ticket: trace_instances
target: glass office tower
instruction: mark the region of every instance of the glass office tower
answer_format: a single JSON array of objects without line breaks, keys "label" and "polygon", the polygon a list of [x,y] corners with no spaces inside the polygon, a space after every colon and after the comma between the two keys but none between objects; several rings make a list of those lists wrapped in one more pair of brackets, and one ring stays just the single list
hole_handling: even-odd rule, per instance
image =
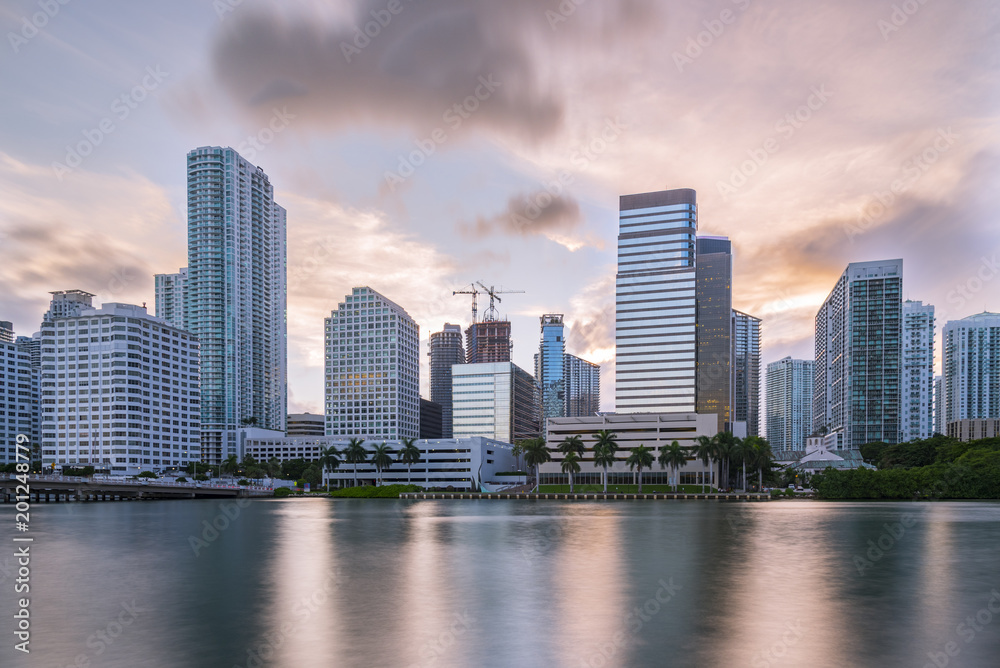
[{"label": "glass office tower", "polygon": [[733,388],[732,343],[732,281],[733,259],[730,239],[722,237],[699,237],[697,241],[696,273],[697,281],[697,412],[701,414],[717,414],[718,431],[729,430],[732,417]]},{"label": "glass office tower", "polygon": [[697,228],[696,192],[690,188],[620,196],[620,231],[618,239],[618,270],[616,281],[616,409],[620,413],[653,412],[694,412],[696,408],[696,293],[695,248]]},{"label": "glass office tower", "polygon": [[564,373],[565,340],[563,318],[563,314],[546,314],[541,317],[541,335],[538,364],[535,374],[541,388],[542,406],[542,418],[566,416],[566,392]]}]

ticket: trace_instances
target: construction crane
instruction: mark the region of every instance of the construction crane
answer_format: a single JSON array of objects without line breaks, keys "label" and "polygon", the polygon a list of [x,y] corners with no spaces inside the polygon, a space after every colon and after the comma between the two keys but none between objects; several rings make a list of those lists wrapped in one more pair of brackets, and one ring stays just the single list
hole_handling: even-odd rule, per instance
[{"label": "construction crane", "polygon": [[[526,291],[520,290],[498,290],[493,286],[486,287],[480,280],[476,283],[482,288],[484,293],[490,295],[490,306],[483,321],[492,321],[498,319],[498,313],[495,307],[495,302],[501,302],[500,294],[508,294],[523,293]],[[475,309],[473,322],[475,322]],[[475,284],[472,288],[475,289]]]},{"label": "construction crane", "polygon": [[480,293],[476,288],[475,283],[470,285],[471,290],[467,289],[465,290],[453,291],[453,295],[464,294],[472,294],[472,322],[473,324],[477,322],[477,298]]}]

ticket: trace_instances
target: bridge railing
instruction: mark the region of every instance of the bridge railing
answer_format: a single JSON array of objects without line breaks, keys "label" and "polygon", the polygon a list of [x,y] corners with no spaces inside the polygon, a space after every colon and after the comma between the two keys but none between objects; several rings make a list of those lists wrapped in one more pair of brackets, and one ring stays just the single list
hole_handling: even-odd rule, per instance
[{"label": "bridge railing", "polygon": [[[180,482],[155,479],[139,479],[93,478],[85,476],[74,476],[29,474],[29,480],[36,481],[63,482],[81,484],[109,484],[135,486],[151,486],[174,487],[189,489],[245,489],[255,491],[273,491],[272,487],[252,485],[215,484],[207,482]],[[5,476],[9,479],[17,479],[17,474],[12,473]]]}]

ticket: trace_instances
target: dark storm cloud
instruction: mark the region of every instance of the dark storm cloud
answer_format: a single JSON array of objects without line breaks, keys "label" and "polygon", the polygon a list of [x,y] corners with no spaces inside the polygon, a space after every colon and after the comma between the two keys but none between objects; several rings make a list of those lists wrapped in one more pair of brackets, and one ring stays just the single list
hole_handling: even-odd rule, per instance
[{"label": "dark storm cloud", "polygon": [[497,234],[511,236],[523,236],[544,235],[548,233],[565,234],[577,229],[583,223],[579,203],[569,195],[553,196],[545,190],[528,193],[521,193],[509,198],[505,211],[490,217],[480,217],[472,224],[459,223],[458,230],[467,237],[480,238]]},{"label": "dark storm cloud", "polygon": [[601,48],[619,37],[616,30],[649,27],[652,3],[629,1],[608,6],[547,3],[524,0],[493,2],[486,0],[373,0],[359,3],[351,20],[336,22],[304,8],[292,12],[250,7],[229,16],[215,43],[212,60],[215,83],[233,100],[251,112],[270,113],[270,106],[287,102],[301,123],[335,127],[361,124],[404,125],[425,133],[437,127],[453,131],[463,124],[534,142],[552,134],[562,124],[567,104],[566,93],[551,79],[547,58],[572,58],[573,47]]}]

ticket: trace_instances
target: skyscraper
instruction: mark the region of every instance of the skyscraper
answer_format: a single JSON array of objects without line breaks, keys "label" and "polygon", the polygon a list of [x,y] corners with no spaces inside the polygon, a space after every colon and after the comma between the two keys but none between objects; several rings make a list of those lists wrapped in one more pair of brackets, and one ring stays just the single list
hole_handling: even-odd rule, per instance
[{"label": "skyscraper", "polygon": [[943,426],[947,431],[953,422],[972,419],[1000,418],[1000,313],[985,312],[946,323],[942,333],[943,361]]},{"label": "skyscraper", "polygon": [[541,395],[542,418],[566,416],[566,385],[564,375],[565,340],[563,314],[546,314],[541,316],[541,335],[535,375],[540,387]]},{"label": "skyscraper", "polygon": [[5,409],[0,411],[0,464],[17,463],[16,437],[21,433],[31,439],[28,448],[38,444],[39,404],[39,370],[33,363],[28,337],[15,337],[10,321],[2,321],[0,325],[0,405]]},{"label": "skyscraper", "polygon": [[180,269],[177,273],[169,274],[154,274],[155,302],[155,316],[181,329],[187,329],[185,321],[185,311],[187,280],[187,267]]},{"label": "skyscraper", "polygon": [[443,438],[452,438],[452,365],[466,363],[460,325],[446,323],[442,331],[431,334],[429,340],[430,401],[441,405],[441,430]]},{"label": "skyscraper", "polygon": [[505,362],[510,361],[511,345],[511,323],[506,320],[483,320],[485,321],[472,323],[466,330],[466,362],[470,364],[482,363]]},{"label": "skyscraper", "polygon": [[695,244],[697,229],[696,192],[690,188],[620,196],[620,231],[618,239],[618,270],[616,281],[616,408],[619,413],[652,412],[694,412],[696,408],[696,293]]},{"label": "skyscraper", "polygon": [[929,438],[934,432],[934,370],[934,335],[935,327],[934,306],[917,301],[905,300],[902,305],[903,323],[903,351],[900,419],[901,423],[901,442]]},{"label": "skyscraper", "polygon": [[187,296],[183,322],[201,344],[203,455],[209,463],[219,463],[231,455],[240,455],[237,430],[244,420],[255,420],[258,427],[284,431],[287,399],[286,248],[286,210],[274,202],[273,187],[264,171],[248,162],[231,148],[200,147],[187,154],[188,210],[188,241]]},{"label": "skyscraper", "polygon": [[369,287],[355,287],[325,322],[325,398],[326,434],[390,440],[419,437],[420,398],[419,393],[419,327],[403,308]]},{"label": "skyscraper", "polygon": [[41,421],[42,460],[45,464],[104,467],[112,472],[130,475],[167,466],[181,466],[200,459],[200,405],[198,344],[191,334],[148,315],[143,306],[107,302],[101,309],[89,308],[68,316],[56,316],[41,325],[42,364],[41,381],[42,408]]},{"label": "skyscraper", "polygon": [[813,429],[824,429],[837,435],[837,447],[854,450],[869,442],[898,443],[900,438],[900,406],[902,314],[901,292],[903,264],[901,259],[850,263],[815,317],[815,378],[813,406]]},{"label": "skyscraper", "polygon": [[812,414],[814,371],[814,360],[798,360],[786,357],[766,366],[767,439],[775,452],[805,449],[806,437],[812,433]]},{"label": "skyscraper", "polygon": [[732,344],[733,348],[732,359],[733,371],[732,376],[733,398],[732,408],[733,423],[746,423],[746,435],[758,436],[760,427],[760,319],[736,310],[732,310]]},{"label": "skyscraper", "polygon": [[715,413],[717,417],[718,431],[730,430],[730,424],[733,420],[733,378],[734,368],[732,363],[733,345],[732,276],[733,265],[730,239],[721,237],[698,237],[697,242],[696,273],[697,279],[697,393],[697,412],[701,414]]},{"label": "skyscraper", "polygon": [[539,405],[539,388],[533,376],[511,362],[498,362],[460,365],[453,366],[453,409],[454,413],[453,438],[480,436],[510,443],[541,435],[541,423]]},{"label": "skyscraper", "polygon": [[944,406],[943,383],[943,376],[937,375],[934,380],[934,434],[945,434],[944,420]]},{"label": "skyscraper", "polygon": [[565,382],[566,403],[565,417],[584,417],[596,415],[600,410],[600,366],[569,354],[564,354],[564,370],[563,374]]},{"label": "skyscraper", "polygon": [[93,294],[81,290],[51,291],[52,297],[49,309],[43,316],[43,322],[48,322],[58,317],[72,317],[78,315],[84,310],[92,308],[92,302]]}]

